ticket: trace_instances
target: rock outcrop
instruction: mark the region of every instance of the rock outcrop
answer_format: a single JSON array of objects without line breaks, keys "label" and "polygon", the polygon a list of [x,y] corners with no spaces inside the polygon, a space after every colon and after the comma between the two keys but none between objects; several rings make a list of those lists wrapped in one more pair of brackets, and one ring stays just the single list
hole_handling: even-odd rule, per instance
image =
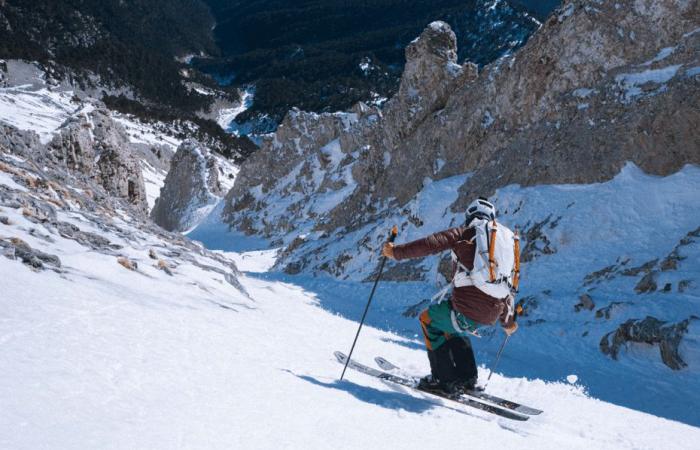
[{"label": "rock outcrop", "polygon": [[44,151],[43,147],[40,142],[39,137],[36,133],[29,131],[23,131],[11,126],[0,122],[0,148],[4,148],[6,152],[10,153],[10,148],[18,156],[26,157],[34,153],[37,157],[36,153],[43,153]]},{"label": "rock outcrop", "polygon": [[[56,246],[57,242],[68,240],[83,247],[85,252],[113,257],[115,262],[124,261],[137,273],[153,278],[142,270],[140,265],[158,258],[157,268],[170,276],[189,277],[176,268],[187,264],[212,274],[244,293],[245,289],[238,281],[239,272],[232,261],[206,249],[176,233],[170,233],[157,226],[129,204],[127,199],[111,194],[95,179],[83,176],[81,172],[68,169],[63,162],[41,156],[40,152],[25,154],[14,153],[19,147],[0,147],[0,217],[0,257],[16,260],[37,271],[50,270],[69,278],[75,276],[77,283],[84,275],[83,271],[66,263],[50,249],[73,252],[72,247]],[[158,256],[152,248],[148,253],[143,250],[150,246],[158,247]],[[235,309],[225,303],[216,301],[218,306]],[[65,222],[64,217],[71,217],[76,223]],[[31,242],[20,239],[18,235],[30,238]],[[44,158],[40,162],[34,159],[35,155]]]},{"label": "rock outcrop", "polygon": [[[667,175],[690,163],[700,163],[700,113],[696,106],[700,101],[698,3],[667,0],[625,0],[609,2],[577,0],[568,3],[550,17],[521,50],[484,67],[479,74],[472,64],[457,64],[454,35],[446,23],[432,23],[406,50],[407,65],[398,94],[379,109],[359,104],[349,113],[317,115],[291,111],[276,134],[265,140],[260,151],[243,164],[239,178],[227,198],[224,219],[235,227],[290,243],[297,235],[313,233],[306,245],[324,246],[323,240],[335,233],[347,235],[402,209],[430,182],[470,172],[451,208],[459,212],[476,194],[487,195],[508,184],[589,183],[611,179],[630,160],[649,173]],[[353,238],[355,247],[376,245],[366,233]],[[332,261],[301,262],[305,270],[317,271]],[[297,258],[310,247],[303,246],[288,258]],[[323,165],[329,154],[334,155],[328,168]],[[322,201],[323,208],[313,206]]]},{"label": "rock outcrop", "polygon": [[606,334],[600,342],[600,348],[603,353],[617,360],[621,348],[628,343],[658,344],[663,363],[673,370],[680,370],[688,365],[682,358],[679,352],[679,346],[683,337],[687,333],[689,324],[698,318],[694,316],[674,324],[669,324],[649,316],[642,320],[631,319],[619,326],[616,331]]},{"label": "rock outcrop", "polygon": [[49,155],[65,165],[69,169],[93,178],[110,194],[126,200],[139,211],[146,212],[148,208],[142,170],[136,155],[122,126],[113,120],[109,111],[96,108],[88,104],[81,113],[74,116],[63,126],[47,147]]},{"label": "rock outcrop", "polygon": [[198,223],[202,218],[208,214],[224,194],[219,179],[219,169],[216,160],[208,149],[197,142],[189,139],[181,144],[171,162],[171,166],[160,194],[151,213],[151,218],[159,225],[169,231],[185,231]]}]

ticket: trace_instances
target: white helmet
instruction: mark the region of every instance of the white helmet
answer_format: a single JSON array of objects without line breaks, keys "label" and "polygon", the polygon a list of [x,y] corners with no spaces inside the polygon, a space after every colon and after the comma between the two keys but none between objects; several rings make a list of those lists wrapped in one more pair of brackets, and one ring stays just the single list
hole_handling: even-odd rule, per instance
[{"label": "white helmet", "polygon": [[495,206],[484,197],[479,197],[470,204],[467,209],[466,215],[467,223],[471,222],[475,218],[489,219],[491,220],[495,219],[496,215],[496,210]]}]

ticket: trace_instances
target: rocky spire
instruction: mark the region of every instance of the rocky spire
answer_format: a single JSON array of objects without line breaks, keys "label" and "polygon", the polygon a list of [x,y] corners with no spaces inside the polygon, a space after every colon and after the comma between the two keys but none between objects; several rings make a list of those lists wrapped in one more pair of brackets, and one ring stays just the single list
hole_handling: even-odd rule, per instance
[{"label": "rocky spire", "polygon": [[181,144],[171,162],[171,166],[160,194],[151,213],[151,218],[159,225],[169,231],[185,231],[197,223],[200,219],[208,214],[224,194],[218,179],[218,168],[216,160],[207,148],[193,140],[187,140]]}]

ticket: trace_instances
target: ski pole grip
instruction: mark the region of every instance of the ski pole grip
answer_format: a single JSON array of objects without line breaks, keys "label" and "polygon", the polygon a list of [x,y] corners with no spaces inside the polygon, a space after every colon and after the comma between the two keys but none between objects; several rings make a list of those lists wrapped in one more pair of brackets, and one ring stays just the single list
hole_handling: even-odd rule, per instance
[{"label": "ski pole grip", "polygon": [[394,225],[391,231],[390,236],[388,240],[389,243],[393,243],[395,240],[398,234],[398,227],[395,225]]}]

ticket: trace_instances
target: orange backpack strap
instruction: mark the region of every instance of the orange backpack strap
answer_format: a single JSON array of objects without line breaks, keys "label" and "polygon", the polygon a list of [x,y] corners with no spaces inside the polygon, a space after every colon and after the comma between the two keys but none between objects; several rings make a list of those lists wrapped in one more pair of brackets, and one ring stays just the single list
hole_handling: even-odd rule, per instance
[{"label": "orange backpack strap", "polygon": [[489,276],[491,282],[495,282],[496,278],[495,271],[496,267],[496,263],[494,258],[497,233],[497,227],[496,222],[497,221],[493,220],[490,234],[489,251]]},{"label": "orange backpack strap", "polygon": [[512,281],[513,286],[513,290],[517,292],[519,284],[520,278],[520,239],[517,227],[514,234],[514,266],[513,283]]}]

